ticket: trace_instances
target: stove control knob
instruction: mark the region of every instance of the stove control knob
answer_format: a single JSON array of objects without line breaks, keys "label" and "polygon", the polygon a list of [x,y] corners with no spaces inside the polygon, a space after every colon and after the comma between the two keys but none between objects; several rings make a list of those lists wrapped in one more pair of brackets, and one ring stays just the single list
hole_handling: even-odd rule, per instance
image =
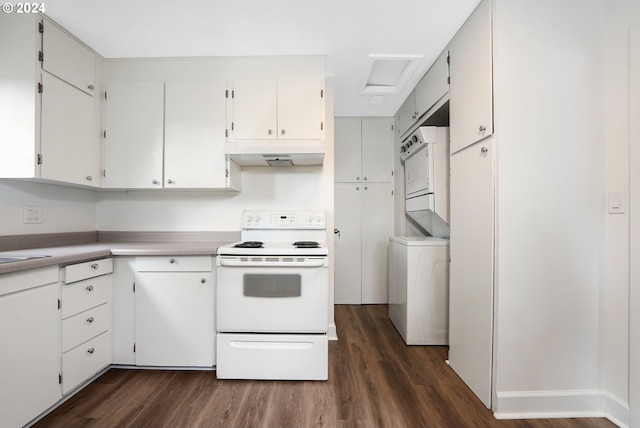
[{"label": "stove control knob", "polygon": [[253,219],[254,218],[250,215],[246,217],[247,221],[247,222],[251,222]]},{"label": "stove control knob", "polygon": [[255,219],[256,223],[260,222],[261,218],[259,215],[255,217]]}]

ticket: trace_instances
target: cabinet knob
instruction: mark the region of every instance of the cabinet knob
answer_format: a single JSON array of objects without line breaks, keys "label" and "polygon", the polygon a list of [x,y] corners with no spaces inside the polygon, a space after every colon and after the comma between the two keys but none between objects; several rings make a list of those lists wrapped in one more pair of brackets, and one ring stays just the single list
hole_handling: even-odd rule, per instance
[{"label": "cabinet knob", "polygon": [[364,178],[365,182],[367,179],[366,175]]},{"label": "cabinet knob", "polygon": [[169,261],[169,263],[174,264],[176,261],[176,259],[174,258],[170,258]]},{"label": "cabinet knob", "polygon": [[357,175],[356,180],[360,180],[360,176],[358,176]]},{"label": "cabinet knob", "polygon": [[93,177],[91,176],[86,176],[86,180],[88,181],[92,181],[93,179]]},{"label": "cabinet knob", "polygon": [[94,288],[93,285],[90,285],[85,288],[87,292],[92,292]]},{"label": "cabinet knob", "polygon": [[159,182],[158,180],[152,180],[152,184],[156,185],[160,183]]},{"label": "cabinet knob", "polygon": [[175,181],[171,179],[168,179],[167,182],[169,184],[175,184]]},{"label": "cabinet knob", "polygon": [[359,186],[356,186],[356,190],[359,190],[360,189]]},{"label": "cabinet knob", "polygon": [[95,263],[90,266],[90,268],[95,270],[99,268],[99,264],[97,263]]},{"label": "cabinet knob", "polygon": [[90,90],[94,90],[95,88],[96,87],[92,84],[90,84],[86,87]]},{"label": "cabinet knob", "polygon": [[484,154],[485,154],[489,151],[488,150],[486,147],[482,147],[481,149],[481,153]]},{"label": "cabinet knob", "polygon": [[335,228],[334,230],[334,234],[337,234],[339,239],[341,237],[341,233],[339,229]]},{"label": "cabinet knob", "polygon": [[93,354],[95,352],[95,348],[91,347],[92,348],[87,349],[87,351],[89,354]]},{"label": "cabinet knob", "polygon": [[268,135],[272,135],[273,134],[273,130],[271,129],[268,130]]},{"label": "cabinet knob", "polygon": [[366,186],[365,185],[364,190],[368,190],[368,187]]},{"label": "cabinet knob", "polygon": [[86,319],[86,322],[90,324],[94,322],[94,317],[90,317]]},{"label": "cabinet knob", "polygon": [[206,278],[201,278],[201,283],[206,283]]},{"label": "cabinet knob", "polygon": [[282,129],[281,132],[282,135],[285,135],[286,134],[286,130],[284,129]]},{"label": "cabinet knob", "polygon": [[486,126],[482,125],[479,126],[479,131],[484,133],[486,130],[487,129]]}]

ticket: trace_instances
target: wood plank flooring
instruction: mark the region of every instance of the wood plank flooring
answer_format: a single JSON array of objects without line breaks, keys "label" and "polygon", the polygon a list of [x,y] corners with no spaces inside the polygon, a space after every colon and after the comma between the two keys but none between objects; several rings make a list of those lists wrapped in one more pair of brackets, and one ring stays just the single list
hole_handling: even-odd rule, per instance
[{"label": "wood plank flooring", "polygon": [[38,423],[34,427],[222,427],[226,428],[241,427],[314,427],[359,428],[386,427],[395,428],[440,427],[561,428],[608,428],[616,426],[604,418],[572,419],[496,420],[492,415],[444,362],[447,352],[446,347],[406,346],[387,317],[387,305],[359,306],[338,306],[335,310],[339,341],[329,343],[329,381],[246,381],[216,380],[215,372],[111,369]]}]

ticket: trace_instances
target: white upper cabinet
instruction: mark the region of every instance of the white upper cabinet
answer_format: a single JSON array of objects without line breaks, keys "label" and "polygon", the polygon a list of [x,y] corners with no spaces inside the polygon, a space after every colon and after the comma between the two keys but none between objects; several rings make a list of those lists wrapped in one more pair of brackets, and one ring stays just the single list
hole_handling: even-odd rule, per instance
[{"label": "white upper cabinet", "polygon": [[93,95],[96,87],[96,82],[95,57],[93,53],[80,43],[66,34],[65,32],[45,19],[43,22],[43,32],[42,69],[48,72],[71,84],[81,90],[89,94]]},{"label": "white upper cabinet", "polygon": [[98,101],[93,92],[99,90],[100,85],[96,85],[96,72],[101,62],[97,55],[52,23],[37,15],[0,14],[0,56],[6,66],[0,67],[0,81],[11,82],[11,85],[0,85],[0,111],[5,112],[0,129],[0,177],[50,180],[65,184],[95,186],[100,185],[101,143],[98,121],[101,116]]},{"label": "white upper cabinet", "polygon": [[416,93],[414,89],[404,102],[399,109],[396,115],[396,130],[398,135],[400,136],[404,135],[415,122],[417,118],[416,101]]},{"label": "white upper cabinet", "polygon": [[452,42],[449,51],[450,63],[450,141],[452,154],[482,139],[493,134],[493,100],[492,55],[491,7],[491,1],[483,1],[473,13]]},{"label": "white upper cabinet", "polygon": [[226,99],[225,94],[225,81],[170,81],[166,82],[113,82],[107,86],[106,113],[105,170],[104,186],[108,188],[147,189],[171,188],[178,189],[224,189],[239,190],[239,167],[224,156]]},{"label": "white upper cabinet", "polygon": [[94,157],[95,151],[94,98],[65,82],[45,72],[42,76],[43,89],[42,98],[41,137],[42,142],[41,151],[41,177],[62,182],[91,185],[98,177],[99,171],[95,166]]},{"label": "white upper cabinet", "polygon": [[391,182],[393,167],[393,120],[389,118],[335,118],[335,167],[334,182]]},{"label": "white upper cabinet", "polygon": [[274,139],[291,140],[322,139],[324,126],[324,97],[322,79],[312,80],[235,80],[233,86],[233,118],[231,136],[234,140],[249,140]]},{"label": "white upper cabinet", "polygon": [[227,166],[223,150],[225,141],[225,113],[226,109],[225,88],[225,81],[195,81],[191,82],[166,82],[165,103],[164,186],[168,188],[226,188]]},{"label": "white upper cabinet", "polygon": [[415,88],[415,102],[417,115],[421,116],[425,113],[449,92],[449,77],[448,52],[444,51],[438,58]]},{"label": "white upper cabinet", "polygon": [[132,189],[161,188],[163,183],[163,154],[164,82],[115,82],[107,85],[105,157],[105,169],[104,186],[110,188],[127,188]]}]

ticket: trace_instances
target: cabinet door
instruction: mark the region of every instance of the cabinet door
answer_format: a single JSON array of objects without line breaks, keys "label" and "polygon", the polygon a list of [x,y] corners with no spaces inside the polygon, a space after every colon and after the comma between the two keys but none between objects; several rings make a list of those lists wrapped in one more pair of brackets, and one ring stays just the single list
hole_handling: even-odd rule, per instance
[{"label": "cabinet door", "polygon": [[334,182],[357,182],[362,180],[361,167],[362,158],[361,151],[362,132],[361,134],[362,122],[360,118],[335,118],[334,127],[334,138],[335,142],[334,147],[335,152],[334,169]]},{"label": "cabinet door", "polygon": [[225,188],[226,159],[223,149],[225,141],[225,115],[226,105],[224,81],[192,81],[190,82],[166,82],[165,99],[164,186],[168,188]]},{"label": "cabinet door", "polygon": [[93,95],[95,90],[95,57],[94,53],[59,28],[54,24],[45,19],[43,22],[44,29],[42,38],[43,52],[43,58],[42,67],[43,69],[87,93]]},{"label": "cabinet door", "polygon": [[393,235],[393,212],[394,202],[392,193],[393,185],[389,183],[363,183],[362,191],[362,214],[361,221],[362,245],[362,265],[361,272],[362,295],[361,304],[382,304],[388,302],[388,245],[389,237]]},{"label": "cabinet door", "polygon": [[105,187],[114,188],[161,188],[163,181],[163,156],[164,82],[114,82],[107,85],[106,116],[105,164]]},{"label": "cabinet door", "polygon": [[234,140],[277,139],[276,82],[263,80],[239,80],[233,82],[233,114],[232,135]]},{"label": "cabinet door", "polygon": [[58,378],[60,371],[60,362],[59,345],[60,337],[59,318],[57,305],[59,284],[56,283],[0,297],[0,340],[2,344],[0,355],[0,422],[1,426],[14,427],[22,426],[52,405],[62,396]]},{"label": "cabinet door", "polygon": [[362,278],[361,272],[362,268],[361,261],[362,238],[361,231],[361,212],[362,184],[346,183],[335,183],[335,228],[339,231],[334,238],[335,258],[334,303],[339,304],[362,304],[362,292],[361,288]]},{"label": "cabinet door", "polygon": [[277,85],[277,101],[278,139],[321,139],[323,135],[323,117],[324,109],[322,80],[278,80]]},{"label": "cabinet door", "polygon": [[450,56],[450,117],[451,153],[454,153],[493,133],[492,42],[491,17],[491,1],[483,0],[452,42],[449,52]]},{"label": "cabinet door", "polygon": [[362,120],[362,180],[368,182],[392,182],[392,175],[394,158],[393,149],[394,139],[392,127],[392,119],[386,118],[369,118]]},{"label": "cabinet door", "polygon": [[136,365],[163,366],[191,366],[210,367],[214,365],[214,338],[215,334],[214,317],[214,293],[213,274],[209,272],[136,272],[135,311]]},{"label": "cabinet door", "polygon": [[114,268],[112,276],[111,297],[111,317],[112,363],[116,364],[135,365],[135,360],[134,346],[135,342],[135,318],[134,285],[135,281],[134,276],[135,257],[116,257],[114,260]]},{"label": "cabinet door", "polygon": [[99,173],[94,168],[94,104],[95,98],[67,83],[43,71],[42,76],[43,87],[42,100],[41,135],[41,151],[42,157],[41,174],[42,178],[71,183],[90,185]]},{"label": "cabinet door", "polygon": [[415,100],[417,114],[420,116],[427,112],[433,106],[449,91],[449,85],[448,81],[449,73],[449,68],[447,58],[448,52],[444,51],[438,58],[423,78],[418,84],[415,89],[416,101]]},{"label": "cabinet door", "polygon": [[412,126],[417,118],[416,113],[416,95],[414,90],[401,106],[396,115],[396,126],[397,134],[401,136],[406,133],[408,129]]},{"label": "cabinet door", "polygon": [[451,157],[451,179],[450,208],[451,230],[450,251],[451,261],[450,265],[449,354],[450,365],[487,407],[491,409],[492,350],[493,338],[493,210],[494,204],[493,181],[493,141],[487,140],[466,148]]}]

